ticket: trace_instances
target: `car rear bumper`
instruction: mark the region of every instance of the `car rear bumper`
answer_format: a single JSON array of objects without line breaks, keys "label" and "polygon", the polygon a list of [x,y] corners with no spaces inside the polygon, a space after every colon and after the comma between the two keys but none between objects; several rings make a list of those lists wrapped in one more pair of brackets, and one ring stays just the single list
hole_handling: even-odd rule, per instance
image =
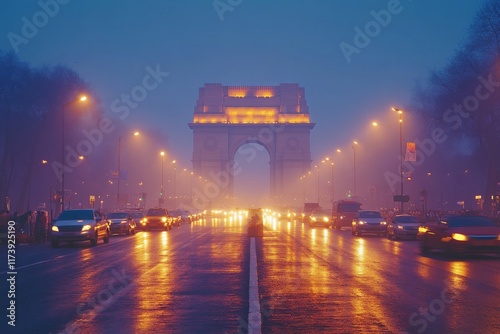
[{"label": "car rear bumper", "polygon": [[113,234],[122,233],[126,233],[128,230],[128,226],[125,224],[111,224],[110,229],[110,233]]}]

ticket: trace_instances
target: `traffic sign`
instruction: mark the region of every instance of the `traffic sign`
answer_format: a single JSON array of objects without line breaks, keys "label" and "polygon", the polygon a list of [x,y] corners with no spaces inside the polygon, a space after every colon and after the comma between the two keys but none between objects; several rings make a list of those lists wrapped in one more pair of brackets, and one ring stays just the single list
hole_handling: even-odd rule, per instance
[{"label": "traffic sign", "polygon": [[394,202],[409,202],[409,195],[394,195]]}]

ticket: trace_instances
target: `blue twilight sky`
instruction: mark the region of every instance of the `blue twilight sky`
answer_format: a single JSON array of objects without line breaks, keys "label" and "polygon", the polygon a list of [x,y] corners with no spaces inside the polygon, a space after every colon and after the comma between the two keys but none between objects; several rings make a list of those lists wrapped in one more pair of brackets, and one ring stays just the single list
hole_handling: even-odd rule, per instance
[{"label": "blue twilight sky", "polygon": [[[52,0],[28,1],[0,0],[0,49],[13,49],[12,36],[28,37],[14,47],[20,58],[34,66],[63,64],[73,68],[97,91],[108,116],[117,119],[110,110],[113,101],[141,84],[149,66],[169,73],[157,87],[151,90],[125,120],[116,122],[124,126],[162,132],[166,140],[165,147],[183,165],[189,167],[192,151],[192,133],[187,124],[191,120],[199,89],[206,82],[219,82],[225,85],[277,85],[283,82],[295,82],[304,87],[312,121],[317,124],[311,135],[313,160],[317,161],[338,147],[345,147],[364,130],[364,124],[388,116],[392,105],[404,107],[410,103],[411,89],[416,78],[425,78],[429,70],[444,66],[464,39],[474,14],[481,4],[480,0],[455,1],[409,0],[336,1],[328,0],[307,1],[275,0],[176,0],[112,1]],[[355,46],[356,29],[365,30],[368,24],[372,38],[347,60],[340,47],[342,42]],[[388,13],[388,9],[393,11],[389,20],[382,26],[376,23],[372,11]],[[40,25],[29,37],[22,34],[27,21]],[[218,14],[214,4],[228,9]],[[44,6],[51,15],[40,14]]]}]

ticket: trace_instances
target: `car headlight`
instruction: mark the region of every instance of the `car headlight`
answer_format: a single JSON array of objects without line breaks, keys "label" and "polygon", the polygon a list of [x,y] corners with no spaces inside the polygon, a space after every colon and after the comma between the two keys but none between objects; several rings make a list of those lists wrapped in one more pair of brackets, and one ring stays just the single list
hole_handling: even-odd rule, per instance
[{"label": "car headlight", "polygon": [[167,222],[167,217],[162,217],[161,220],[163,223]]},{"label": "car headlight", "polygon": [[91,229],[92,227],[91,225],[87,224],[82,227],[82,231],[87,231]]},{"label": "car headlight", "polygon": [[402,230],[405,228],[401,225],[397,225],[397,227],[398,229]]},{"label": "car headlight", "polygon": [[384,225],[386,225],[386,223],[387,222],[383,221],[379,224]]},{"label": "car headlight", "polygon": [[361,225],[365,224],[365,222],[363,221],[359,221],[360,226]]},{"label": "car headlight", "polygon": [[330,221],[329,220],[329,218],[325,216],[324,218],[323,216],[323,221],[326,222]]},{"label": "car headlight", "polygon": [[428,228],[424,226],[419,226],[418,229],[418,233],[426,233],[428,230]]},{"label": "car headlight", "polygon": [[313,221],[316,221],[316,218],[315,217],[311,217],[312,222]]},{"label": "car headlight", "polygon": [[59,230],[58,226],[52,226],[51,230],[54,232],[59,232]]},{"label": "car headlight", "polygon": [[453,233],[452,235],[452,239],[456,240],[457,241],[467,241],[468,239],[468,237],[466,235],[458,233]]},{"label": "car headlight", "polygon": [[128,221],[124,220],[119,223],[121,224],[126,224],[127,222]]}]

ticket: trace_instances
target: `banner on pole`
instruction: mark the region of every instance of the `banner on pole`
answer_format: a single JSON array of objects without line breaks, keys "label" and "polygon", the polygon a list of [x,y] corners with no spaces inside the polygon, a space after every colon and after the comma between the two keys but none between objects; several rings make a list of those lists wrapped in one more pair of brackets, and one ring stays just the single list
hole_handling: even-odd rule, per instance
[{"label": "banner on pole", "polygon": [[406,148],[405,161],[412,161],[412,162],[416,161],[416,143],[414,142],[407,142],[406,144]]}]

